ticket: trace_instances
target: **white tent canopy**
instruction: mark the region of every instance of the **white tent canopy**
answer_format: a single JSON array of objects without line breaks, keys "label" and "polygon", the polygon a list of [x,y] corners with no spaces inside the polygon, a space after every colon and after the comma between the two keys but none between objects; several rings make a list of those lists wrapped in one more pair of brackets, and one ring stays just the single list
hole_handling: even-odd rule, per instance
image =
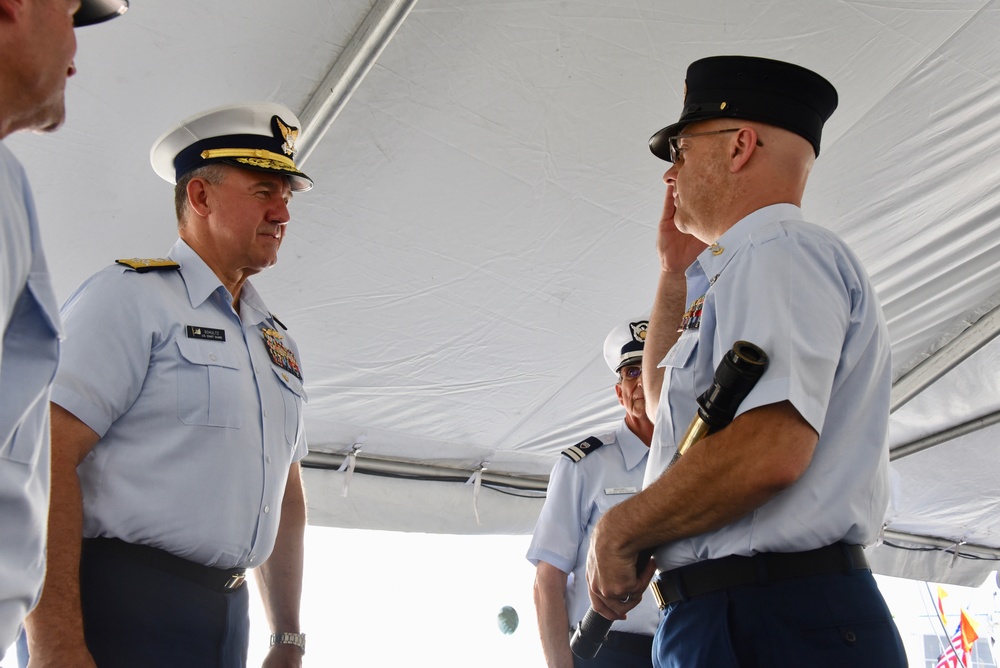
[{"label": "white tent canopy", "polygon": [[307,479],[311,523],[411,531],[525,533],[532,530],[546,476],[560,450],[591,434],[609,431],[621,415],[600,350],[605,333],[621,321],[648,313],[658,272],[654,245],[665,165],[645,148],[648,136],[679,116],[685,67],[700,56],[737,53],[790,60],[824,74],[841,93],[804,201],[807,218],[842,235],[866,263],[882,300],[892,336],[897,405],[892,417],[893,495],[883,543],[871,554],[877,571],[893,575],[968,584],[981,582],[1000,552],[998,431],[1000,344],[994,341],[999,301],[1000,174],[1000,2],[981,0],[729,0],[537,0],[395,1],[135,0],[125,18],[79,31],[78,75],[68,85],[69,123],[53,137],[18,135],[6,140],[26,165],[33,183],[57,295],[64,299],[82,279],[119,257],[163,256],[175,237],[170,188],[148,166],[148,149],[159,134],[184,117],[223,103],[278,100],[300,114],[314,191],[296,196],[280,264],[253,281],[300,344],[309,403]]}]

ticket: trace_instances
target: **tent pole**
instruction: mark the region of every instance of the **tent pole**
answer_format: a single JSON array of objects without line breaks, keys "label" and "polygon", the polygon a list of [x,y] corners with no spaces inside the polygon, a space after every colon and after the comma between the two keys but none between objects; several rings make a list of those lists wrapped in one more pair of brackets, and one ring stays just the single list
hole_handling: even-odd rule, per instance
[{"label": "tent pole", "polygon": [[890,404],[890,413],[894,412],[902,406],[1000,334],[1000,305],[992,309],[951,341],[893,383]]},{"label": "tent pole", "polygon": [[300,115],[301,128],[297,143],[297,164],[301,167],[321,140],[412,9],[417,0],[377,0],[360,27],[354,34],[308,102]]},{"label": "tent pole", "polygon": [[[357,455],[355,472],[434,480],[463,482],[469,479],[476,471],[471,470],[426,464],[417,462]],[[544,492],[547,488],[547,478],[512,475],[492,472],[487,469],[482,471],[482,482],[514,489]],[[318,452],[309,452],[301,462],[305,468],[328,469],[338,469],[349,455]]]},{"label": "tent pole", "polygon": [[892,540],[950,550],[963,554],[973,555],[996,559],[1000,558],[1000,549],[991,547],[966,543],[957,543],[953,540],[920,535],[886,529],[882,534],[883,540]]},{"label": "tent pole", "polygon": [[988,427],[1000,422],[1000,410],[925,437],[909,443],[899,445],[890,449],[890,461],[895,461],[946,442]]}]

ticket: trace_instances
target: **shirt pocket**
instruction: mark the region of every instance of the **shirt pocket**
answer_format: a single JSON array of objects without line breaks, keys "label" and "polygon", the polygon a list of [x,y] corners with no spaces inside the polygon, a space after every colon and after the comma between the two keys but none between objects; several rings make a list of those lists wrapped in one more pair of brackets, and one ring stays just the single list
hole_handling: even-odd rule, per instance
[{"label": "shirt pocket", "polygon": [[701,395],[695,386],[695,356],[699,342],[698,329],[685,331],[672,347],[658,366],[664,369],[663,384],[656,419],[656,429],[662,434],[671,434],[671,438],[665,438],[660,442],[675,446],[692,418],[698,405],[690,399]]},{"label": "shirt pocket", "polygon": [[226,348],[222,342],[187,339],[176,339],[180,355],[177,368],[178,416],[183,423],[189,425],[239,428],[242,424],[245,397],[241,387],[241,363],[235,353]]},{"label": "shirt pocket", "polygon": [[308,401],[303,385],[299,379],[285,370],[273,365],[271,367],[275,374],[281,387],[281,391],[284,407],[284,430],[286,443],[290,446],[295,446],[298,441],[299,434],[303,426],[302,407],[303,403]]}]

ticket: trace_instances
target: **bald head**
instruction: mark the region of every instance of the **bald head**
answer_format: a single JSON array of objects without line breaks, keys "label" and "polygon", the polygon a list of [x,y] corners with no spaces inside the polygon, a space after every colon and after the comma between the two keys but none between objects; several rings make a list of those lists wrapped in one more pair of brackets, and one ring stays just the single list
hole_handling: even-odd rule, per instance
[{"label": "bald head", "polygon": [[812,144],[800,135],[778,127],[762,123],[745,122],[746,126],[753,128],[761,145],[756,147],[751,158],[745,162],[737,173],[742,176],[738,181],[742,188],[741,197],[754,205],[752,210],[776,203],[790,203],[800,206],[808,177],[815,160],[815,153]]}]

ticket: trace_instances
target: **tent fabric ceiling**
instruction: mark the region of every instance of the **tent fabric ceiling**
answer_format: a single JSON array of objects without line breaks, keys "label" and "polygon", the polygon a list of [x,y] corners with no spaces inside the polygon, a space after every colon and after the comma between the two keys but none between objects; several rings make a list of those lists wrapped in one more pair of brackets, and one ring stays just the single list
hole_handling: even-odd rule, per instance
[{"label": "tent fabric ceiling", "polygon": [[[313,451],[346,454],[360,441],[360,455],[543,478],[564,446],[612,429],[620,414],[600,344],[613,325],[648,312],[657,275],[654,245],[665,165],[648,152],[645,139],[679,114],[686,64],[700,57],[730,52],[791,60],[820,72],[839,87],[840,107],[829,122],[804,203],[807,218],[844,236],[868,267],[884,305],[892,340],[895,378],[902,377],[1000,302],[1000,190],[994,186],[1000,167],[999,3],[985,0],[773,1],[541,0],[419,0],[308,160],[317,188],[296,198],[280,263],[253,281],[299,342],[309,397],[307,432]],[[33,183],[57,294],[64,299],[81,280],[117,257],[162,256],[174,236],[170,189],[148,167],[148,147],[165,128],[202,109],[243,101],[273,100],[302,112],[372,6],[367,0],[298,0],[293,4],[246,0],[136,2],[125,17],[107,25],[79,30],[78,74],[68,84],[69,122],[54,137],[16,135],[6,140],[25,164]],[[345,497],[346,472],[316,469],[307,473],[312,522],[417,531],[530,532],[541,501],[477,487],[355,476]],[[997,428],[992,427],[893,462],[893,498],[887,528],[998,549]],[[892,415],[889,444],[895,446],[998,410],[998,346],[991,342]],[[876,549],[880,570],[904,576],[932,571],[912,553],[884,546]],[[939,570],[935,579],[975,579],[993,562]]]}]

